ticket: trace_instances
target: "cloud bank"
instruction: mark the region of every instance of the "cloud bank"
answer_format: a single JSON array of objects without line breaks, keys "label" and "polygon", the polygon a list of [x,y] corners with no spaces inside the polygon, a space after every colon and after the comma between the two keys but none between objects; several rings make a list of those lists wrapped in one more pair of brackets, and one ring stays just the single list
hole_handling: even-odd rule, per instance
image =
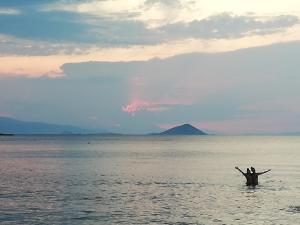
[{"label": "cloud bank", "polygon": [[235,39],[253,36],[262,36],[277,33],[283,33],[288,29],[299,24],[299,19],[297,15],[289,14],[279,14],[266,16],[255,14],[242,14],[223,12],[218,12],[211,15],[199,16],[187,17],[194,8],[192,1],[131,1],[114,1],[110,0],[98,1],[27,1],[25,5],[13,0],[0,3],[0,49],[1,55],[49,55],[62,54],[66,55],[81,54],[86,54],[97,48],[109,48],[137,46],[150,46],[191,39],[209,40],[224,39]]},{"label": "cloud bank", "polygon": [[0,84],[0,99],[1,111],[21,119],[46,121],[50,122],[103,127],[107,130],[118,131],[129,133],[145,133],[157,130],[161,127],[169,124],[192,123],[208,130],[225,133],[258,133],[292,131],[299,131],[298,119],[300,111],[298,106],[300,81],[298,77],[299,71],[298,61],[300,49],[299,42],[221,53],[210,54],[198,53],[191,53],[163,59],[155,59],[147,61],[125,62],[93,62],[64,64],[61,68],[65,75],[58,78],[40,78],[2,77]]}]

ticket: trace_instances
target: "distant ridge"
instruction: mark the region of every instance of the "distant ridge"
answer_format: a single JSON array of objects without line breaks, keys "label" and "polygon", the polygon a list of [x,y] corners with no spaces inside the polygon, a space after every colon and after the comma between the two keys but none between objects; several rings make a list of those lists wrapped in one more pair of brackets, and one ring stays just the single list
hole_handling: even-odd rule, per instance
[{"label": "distant ridge", "polygon": [[200,130],[189,124],[182,124],[184,125],[177,126],[160,133],[158,134],[163,135],[207,135],[206,133]]},{"label": "distant ridge", "polygon": [[13,134],[4,133],[0,133],[0,136],[13,136]]},{"label": "distant ridge", "polygon": [[3,135],[12,134],[77,134],[96,133],[94,132],[89,131],[91,130],[81,128],[79,127],[68,125],[51,124],[47,123],[37,122],[30,122],[17,120],[12,118],[4,117],[0,117],[0,133],[5,134]]}]

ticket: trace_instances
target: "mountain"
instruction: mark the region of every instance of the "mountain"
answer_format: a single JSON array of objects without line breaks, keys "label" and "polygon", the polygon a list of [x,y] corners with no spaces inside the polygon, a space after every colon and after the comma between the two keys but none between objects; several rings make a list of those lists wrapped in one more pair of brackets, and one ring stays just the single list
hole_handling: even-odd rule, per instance
[{"label": "mountain", "polygon": [[165,131],[160,133],[160,135],[207,135],[206,133],[196,128],[189,124],[182,124],[184,125],[174,127]]},{"label": "mountain", "polygon": [[[96,133],[94,132],[89,130],[74,126],[68,125],[63,125],[53,124],[38,122],[29,122],[17,120],[12,118],[4,117],[0,117],[0,133],[13,134],[65,134],[92,133]],[[98,131],[100,133],[105,131]]]}]

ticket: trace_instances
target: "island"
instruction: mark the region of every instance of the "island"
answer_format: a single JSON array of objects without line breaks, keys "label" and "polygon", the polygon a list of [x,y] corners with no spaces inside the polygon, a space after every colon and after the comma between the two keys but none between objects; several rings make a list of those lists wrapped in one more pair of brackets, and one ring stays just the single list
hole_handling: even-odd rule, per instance
[{"label": "island", "polygon": [[206,135],[208,134],[204,132],[193,126],[189,124],[182,124],[184,125],[177,126],[167,130],[160,133],[158,134],[161,135]]}]

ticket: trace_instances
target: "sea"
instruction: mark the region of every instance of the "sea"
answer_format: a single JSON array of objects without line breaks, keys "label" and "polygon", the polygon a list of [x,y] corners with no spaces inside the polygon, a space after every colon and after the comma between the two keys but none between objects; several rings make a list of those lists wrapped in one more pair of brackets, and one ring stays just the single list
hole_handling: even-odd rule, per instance
[{"label": "sea", "polygon": [[[84,135],[20,136],[0,136],[0,224],[142,224],[285,224],[300,224],[300,136],[112,136]],[[235,165],[244,171],[252,165],[259,172],[270,169],[268,173],[259,176],[259,185],[254,188],[245,186],[245,179],[241,173],[236,170]]]}]

